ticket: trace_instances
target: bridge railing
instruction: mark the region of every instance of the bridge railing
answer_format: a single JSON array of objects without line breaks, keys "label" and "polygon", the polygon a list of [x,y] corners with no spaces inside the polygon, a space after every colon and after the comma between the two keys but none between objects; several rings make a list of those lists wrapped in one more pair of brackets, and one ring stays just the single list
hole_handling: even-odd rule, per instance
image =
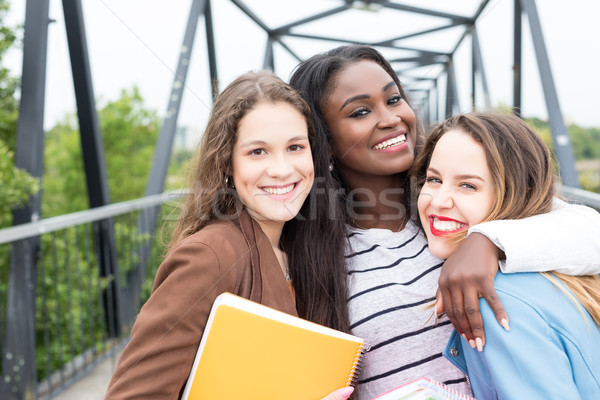
[{"label": "bridge railing", "polygon": [[[149,294],[154,274],[160,262],[163,247],[160,232],[163,226],[160,222],[171,216],[180,194],[170,192],[52,218],[0,230],[0,355],[0,399],[29,398],[46,399],[61,391],[111,353],[128,333],[137,312]],[[18,251],[15,244],[26,242],[35,246],[36,270],[27,276],[27,286],[35,296],[34,306],[26,310],[11,310],[11,297],[28,294],[11,289],[12,275],[21,266],[15,265],[11,252]],[[118,296],[106,296],[106,291],[111,290],[113,277],[100,275],[99,252],[104,251],[96,242],[96,231],[108,221],[114,233],[119,277]],[[19,338],[33,337],[33,355],[20,354]],[[153,231],[148,229],[148,216],[154,213],[160,207],[158,228]],[[115,335],[110,334],[109,324],[117,315],[123,329]],[[18,335],[8,333],[6,327],[16,320],[20,331]],[[120,299],[119,304],[106,301],[110,298]],[[30,319],[34,324],[19,324]]]},{"label": "bridge railing", "polygon": [[558,190],[561,195],[569,200],[583,204],[584,204],[597,210],[600,211],[600,193],[591,192],[577,188],[570,187],[566,186],[560,186]]}]

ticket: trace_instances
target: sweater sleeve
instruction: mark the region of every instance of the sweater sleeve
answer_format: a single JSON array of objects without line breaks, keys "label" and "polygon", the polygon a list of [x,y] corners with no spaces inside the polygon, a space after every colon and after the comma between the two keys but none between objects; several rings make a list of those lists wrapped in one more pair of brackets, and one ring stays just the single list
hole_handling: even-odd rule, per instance
[{"label": "sweater sleeve", "polygon": [[235,275],[237,268],[226,260],[230,253],[235,254],[234,250],[228,251],[226,240],[223,245],[225,250],[218,255],[208,245],[188,240],[176,247],[161,265],[157,273],[152,294],[141,310],[132,330],[131,339],[121,356],[108,388],[105,399],[177,399],[187,380],[211,308],[216,296],[224,291],[232,291],[235,284]]},{"label": "sweater sleeve", "polygon": [[464,341],[462,346],[468,366],[469,376],[476,398],[481,399],[497,398],[502,400],[539,399],[581,399],[580,394],[574,381],[569,359],[556,335],[545,319],[533,308],[516,297],[499,292],[499,297],[511,318],[510,322],[511,326],[510,331],[505,331],[497,322],[493,312],[484,299],[480,302],[482,316],[486,329],[486,344],[482,353],[470,348]]},{"label": "sweater sleeve", "polygon": [[469,229],[469,233],[478,232],[485,235],[500,249],[506,254],[506,261],[500,261],[500,270],[505,273],[522,272],[541,272],[551,270],[571,275],[587,275],[600,273],[600,213],[591,208],[580,205],[569,204],[555,198],[553,210],[548,213],[517,220],[500,220],[485,222],[474,226]]}]

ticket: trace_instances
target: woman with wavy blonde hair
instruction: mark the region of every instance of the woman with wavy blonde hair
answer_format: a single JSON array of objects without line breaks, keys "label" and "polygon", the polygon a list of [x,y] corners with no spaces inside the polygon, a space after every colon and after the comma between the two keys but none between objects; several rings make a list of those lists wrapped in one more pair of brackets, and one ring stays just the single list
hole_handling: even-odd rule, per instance
[{"label": "woman with wavy blonde hair", "polygon": [[[477,349],[454,331],[444,355],[469,376],[476,399],[567,398],[600,398],[600,282],[600,276],[568,276],[552,270],[552,260],[547,260],[549,272],[538,273],[498,274],[494,283],[500,299],[511,318],[510,330],[506,331],[495,324],[495,316],[485,301],[479,302],[486,330],[487,344]],[[419,215],[432,254],[443,259],[448,258],[457,248],[471,226],[482,222],[506,219],[520,219],[539,215],[552,210],[555,196],[553,166],[549,149],[534,131],[516,116],[490,113],[471,113],[452,117],[433,130],[415,162],[413,173],[420,187],[418,202]]]}]

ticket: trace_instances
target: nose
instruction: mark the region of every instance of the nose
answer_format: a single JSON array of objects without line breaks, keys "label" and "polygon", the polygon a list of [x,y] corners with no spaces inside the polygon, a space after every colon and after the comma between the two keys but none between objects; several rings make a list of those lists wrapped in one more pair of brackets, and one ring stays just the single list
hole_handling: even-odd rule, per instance
[{"label": "nose", "polygon": [[380,129],[391,128],[395,128],[401,120],[400,116],[394,111],[396,110],[391,110],[386,108],[383,112],[382,116],[377,122],[377,128]]},{"label": "nose", "polygon": [[292,161],[285,152],[279,152],[272,155],[269,161],[267,168],[267,172],[269,176],[277,178],[285,178],[290,176],[294,172],[294,167]]},{"label": "nose", "polygon": [[431,194],[432,195],[431,206],[435,209],[448,209],[453,207],[453,201],[451,189],[443,187]]}]

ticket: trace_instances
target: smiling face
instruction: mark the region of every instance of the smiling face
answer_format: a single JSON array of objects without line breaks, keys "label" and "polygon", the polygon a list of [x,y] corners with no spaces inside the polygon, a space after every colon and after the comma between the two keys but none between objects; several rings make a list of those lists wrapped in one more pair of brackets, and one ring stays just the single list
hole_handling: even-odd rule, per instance
[{"label": "smiling face", "polygon": [[266,225],[280,227],[287,221],[295,217],[310,192],[314,178],[314,171],[306,120],[298,110],[286,102],[259,102],[239,121],[236,141],[233,150],[233,181],[238,196],[252,217],[265,229]]},{"label": "smiling face", "polygon": [[426,178],[418,199],[418,208],[420,219],[426,233],[431,253],[438,258],[446,259],[455,251],[459,244],[454,237],[447,236],[467,229],[471,226],[481,222],[489,215],[494,205],[496,196],[491,175],[483,146],[470,135],[459,129],[453,129],[445,133],[438,141],[433,152],[427,169]]},{"label": "smiling face", "polygon": [[332,150],[341,173],[352,188],[358,187],[357,183],[374,176],[390,176],[408,170],[414,161],[414,150],[416,138],[416,120],[414,112],[402,97],[396,83],[383,68],[373,61],[360,61],[347,67],[336,76],[332,92],[327,99],[323,110],[326,122],[331,134],[333,142]]}]

